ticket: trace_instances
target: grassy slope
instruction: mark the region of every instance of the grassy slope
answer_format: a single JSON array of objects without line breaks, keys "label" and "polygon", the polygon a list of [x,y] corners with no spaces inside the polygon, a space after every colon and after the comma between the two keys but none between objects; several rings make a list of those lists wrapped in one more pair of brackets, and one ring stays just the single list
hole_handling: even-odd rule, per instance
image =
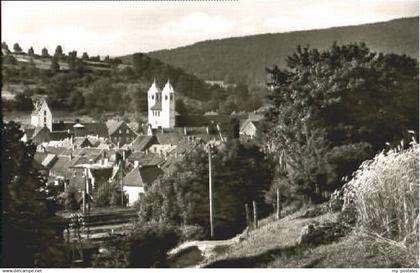
[{"label": "grassy slope", "polygon": [[285,58],[293,52],[298,44],[319,48],[329,47],[335,40],[340,44],[352,42],[365,42],[375,52],[405,54],[418,59],[418,46],[419,38],[418,17],[413,17],[378,23],[344,27],[337,27],[328,29],[257,35],[199,42],[192,45],[169,50],[163,50],[149,53],[149,55],[171,65],[182,68],[204,79],[219,79],[223,80],[225,75],[233,72],[237,78],[246,78],[248,83],[264,83],[265,77],[264,67],[277,64],[281,67],[285,67]]},{"label": "grassy slope", "polygon": [[[382,254],[381,249],[371,243],[364,237],[354,231],[337,241],[330,244],[321,245],[316,247],[300,246],[296,243],[302,228],[313,221],[322,222],[336,221],[338,215],[330,213],[312,218],[299,218],[302,212],[300,211],[277,221],[272,219],[264,219],[258,229],[251,231],[246,236],[246,231],[237,237],[227,241],[225,244],[220,241],[215,242],[216,247],[207,252],[204,251],[205,260],[201,262],[201,267],[244,268],[250,268],[257,267],[268,268],[336,267],[334,268],[351,267],[363,268],[370,267],[401,267],[398,257],[398,252],[395,256],[395,260]],[[210,241],[206,241],[208,245]]]}]

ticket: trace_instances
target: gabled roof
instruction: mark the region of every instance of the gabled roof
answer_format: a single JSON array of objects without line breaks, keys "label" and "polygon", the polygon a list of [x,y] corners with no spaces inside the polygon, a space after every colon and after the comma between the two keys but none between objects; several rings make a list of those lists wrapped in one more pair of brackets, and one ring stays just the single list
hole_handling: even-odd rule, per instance
[{"label": "gabled roof", "polygon": [[42,152],[36,152],[34,155],[34,160],[41,164],[48,155],[48,153]]},{"label": "gabled roof", "polygon": [[155,136],[141,135],[140,135],[136,137],[136,139],[131,143],[130,144],[131,148],[136,151],[143,151],[147,149],[153,144],[157,143],[157,140]]},{"label": "gabled roof", "polygon": [[[108,131],[107,127],[105,123],[97,122],[95,122],[85,123],[84,122],[79,124],[85,127],[76,128],[82,131],[83,131],[84,135],[91,135],[95,136],[97,135],[100,137],[104,137],[104,138],[108,137]],[[77,124],[73,122],[61,122],[57,123],[53,123],[52,126],[52,133],[57,133],[58,131],[62,133],[65,132],[67,136],[67,137],[72,134],[74,133],[74,128],[73,126]]]},{"label": "gabled roof", "polygon": [[162,134],[162,130],[157,130],[155,131],[155,135],[159,144],[171,144],[176,145],[184,136],[183,128],[174,128],[172,129],[163,129],[163,133]]},{"label": "gabled roof", "polygon": [[143,187],[146,185],[151,185],[163,172],[161,169],[155,166],[144,166],[140,167],[133,168],[133,170],[128,173],[123,179],[123,185],[126,186],[132,186]]},{"label": "gabled roof", "polygon": [[128,160],[133,161],[138,161],[139,163],[139,165],[146,166],[162,165],[165,160],[165,159],[160,157],[157,155],[151,153],[147,154],[146,154],[143,152],[133,152],[128,158]]},{"label": "gabled roof", "polygon": [[59,158],[54,154],[48,154],[42,162],[41,164],[46,168],[49,169],[52,167],[57,160]]},{"label": "gabled roof", "polygon": [[96,182],[96,183],[101,182],[107,182],[112,175],[113,169],[112,167],[107,167],[109,168],[91,168],[90,171]]},{"label": "gabled roof", "polygon": [[83,148],[76,149],[72,152],[73,156],[83,157],[87,159],[88,161],[90,160],[95,161],[100,157],[102,156],[103,152],[103,150],[102,149],[87,147]]},{"label": "gabled roof", "polygon": [[47,146],[46,149],[48,153],[59,155],[65,153],[68,149],[64,147],[59,147]]}]

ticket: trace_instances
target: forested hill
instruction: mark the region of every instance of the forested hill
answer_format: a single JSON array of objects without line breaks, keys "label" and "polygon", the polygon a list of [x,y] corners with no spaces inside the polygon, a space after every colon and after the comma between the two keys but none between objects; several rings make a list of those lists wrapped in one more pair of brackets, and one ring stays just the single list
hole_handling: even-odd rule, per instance
[{"label": "forested hill", "polygon": [[329,47],[335,40],[339,44],[354,42],[364,42],[374,51],[388,53],[405,54],[418,59],[419,27],[419,17],[412,17],[377,23],[342,27],[336,27],[328,29],[257,35],[199,42],[195,44],[174,49],[151,52],[149,55],[169,64],[183,69],[205,80],[223,80],[241,82],[251,85],[264,83],[265,79],[265,72],[264,67],[277,64],[281,67],[285,67],[285,58],[293,53],[299,43],[302,47],[306,45],[321,49]]}]

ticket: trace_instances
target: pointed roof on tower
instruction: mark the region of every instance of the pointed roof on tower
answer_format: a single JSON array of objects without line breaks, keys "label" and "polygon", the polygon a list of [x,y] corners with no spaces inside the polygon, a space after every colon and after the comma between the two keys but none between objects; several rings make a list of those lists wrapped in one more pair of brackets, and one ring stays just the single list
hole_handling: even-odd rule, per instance
[{"label": "pointed roof on tower", "polygon": [[170,81],[169,77],[168,80],[163,89],[162,92],[174,93],[174,90],[170,82]]},{"label": "pointed roof on tower", "polygon": [[154,80],[151,86],[148,91],[149,92],[156,92],[154,93],[158,92],[161,92],[160,88],[158,87],[156,83],[156,79],[154,77]]}]

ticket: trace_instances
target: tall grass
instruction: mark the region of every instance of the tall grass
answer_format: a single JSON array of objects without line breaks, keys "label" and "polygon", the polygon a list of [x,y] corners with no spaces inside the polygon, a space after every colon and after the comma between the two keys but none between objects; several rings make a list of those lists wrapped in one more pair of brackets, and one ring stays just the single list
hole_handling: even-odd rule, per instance
[{"label": "tall grass", "polygon": [[365,161],[354,174],[352,179],[347,184],[344,191],[344,206],[353,206],[357,210],[358,218],[358,226],[378,243],[396,247],[404,251],[417,262],[418,253],[419,231],[418,233],[419,212],[419,144],[413,141],[408,149],[403,149],[402,145],[395,149],[377,154],[373,160]]}]

